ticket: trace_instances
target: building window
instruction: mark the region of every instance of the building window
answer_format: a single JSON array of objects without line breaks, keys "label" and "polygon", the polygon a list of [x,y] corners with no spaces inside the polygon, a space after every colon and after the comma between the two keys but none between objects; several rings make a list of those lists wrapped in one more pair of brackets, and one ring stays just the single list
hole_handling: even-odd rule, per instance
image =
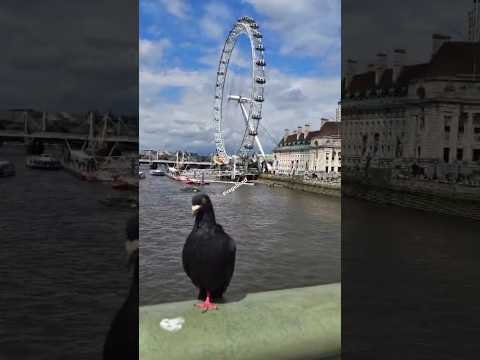
[{"label": "building window", "polygon": [[444,148],[443,151],[443,159],[445,163],[448,163],[449,161],[449,155],[450,149],[448,148]]},{"label": "building window", "polygon": [[474,113],[473,116],[473,125],[480,125],[480,113]]},{"label": "building window", "polygon": [[466,122],[467,124],[468,118],[468,113],[464,112],[462,112],[459,118],[458,131],[458,133],[464,133],[465,127]]},{"label": "building window", "polygon": [[450,131],[451,118],[453,117],[449,116],[444,116],[444,131],[447,133],[451,132]]},{"label": "building window", "polygon": [[417,148],[417,158],[420,158],[421,156],[421,148],[419,145]]},{"label": "building window", "polygon": [[457,151],[457,157],[456,157],[458,161],[464,160],[463,159],[463,150],[462,148],[458,148]]},{"label": "building window", "polygon": [[480,161],[480,149],[473,149],[473,152],[472,157],[473,161]]},{"label": "building window", "polygon": [[331,170],[331,172],[334,172],[334,167],[332,165]]},{"label": "building window", "polygon": [[325,171],[327,174],[328,172],[328,166],[326,166]]},{"label": "building window", "polygon": [[337,171],[340,173],[341,171],[341,166],[340,168],[339,166]]},{"label": "building window", "polygon": [[425,128],[425,115],[423,113],[418,117],[420,118],[419,125],[420,130],[424,130]]}]

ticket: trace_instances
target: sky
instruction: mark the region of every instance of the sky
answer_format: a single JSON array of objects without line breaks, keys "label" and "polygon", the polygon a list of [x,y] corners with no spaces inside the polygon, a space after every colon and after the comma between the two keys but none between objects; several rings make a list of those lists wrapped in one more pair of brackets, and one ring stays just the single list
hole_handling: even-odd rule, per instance
[{"label": "sky", "polygon": [[138,40],[137,27],[138,21],[136,4],[130,0],[87,0],[80,2],[69,2],[57,0],[46,0],[39,2],[25,2],[13,0],[2,0],[0,7],[0,41],[3,49],[0,59],[0,109],[23,108],[31,108],[41,111],[52,111],[81,112],[93,109],[131,115],[136,115],[138,107],[138,63],[137,52]]},{"label": "sky", "polygon": [[[266,152],[270,152],[283,135],[286,128],[293,129],[308,123],[312,130],[319,129],[321,117],[335,118],[335,112],[340,93],[340,0],[241,0],[213,1],[175,0],[140,0],[139,81],[140,149],[181,150],[209,154],[215,152],[213,122],[213,104],[218,62],[226,36],[240,16],[252,16],[259,24],[265,48],[266,71],[265,100],[263,104],[263,117],[258,134]],[[246,38],[241,38],[233,54],[225,89],[230,95],[247,92],[251,58]],[[224,113],[225,140],[228,153],[234,152],[244,129],[238,105],[229,103]]]},{"label": "sky", "polygon": [[432,53],[432,34],[438,33],[450,36],[453,41],[464,41],[466,37],[466,30],[467,12],[473,7],[473,0],[457,0],[453,2],[449,0],[404,0],[400,1],[370,0],[342,0],[342,56],[344,61],[350,58],[358,62],[357,71],[365,71],[368,63],[375,63],[376,53],[381,52],[387,54],[387,62],[391,64],[394,48],[404,48],[407,52],[405,63],[409,64],[422,63],[430,60]]}]

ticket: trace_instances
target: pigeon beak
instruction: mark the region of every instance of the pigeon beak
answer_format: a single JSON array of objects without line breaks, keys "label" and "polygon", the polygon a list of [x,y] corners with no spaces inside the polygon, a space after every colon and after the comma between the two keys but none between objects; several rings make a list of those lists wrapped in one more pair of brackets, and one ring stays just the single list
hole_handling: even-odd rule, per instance
[{"label": "pigeon beak", "polygon": [[135,260],[135,256],[133,255],[137,252],[138,254],[139,246],[139,241],[137,240],[133,241],[127,241],[126,244],[126,249],[128,260],[127,267],[130,269],[133,264]]},{"label": "pigeon beak", "polygon": [[199,205],[193,205],[192,208],[192,216],[195,216],[198,211],[199,210],[201,206]]}]

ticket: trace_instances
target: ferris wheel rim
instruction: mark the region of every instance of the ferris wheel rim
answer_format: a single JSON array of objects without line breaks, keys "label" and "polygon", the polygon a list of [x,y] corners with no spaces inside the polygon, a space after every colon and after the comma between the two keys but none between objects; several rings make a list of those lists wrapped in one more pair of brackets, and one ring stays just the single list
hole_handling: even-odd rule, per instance
[{"label": "ferris wheel rim", "polygon": [[[262,115],[262,103],[264,99],[265,69],[263,38],[258,25],[251,17],[243,17],[238,19],[229,33],[224,43],[217,70],[217,75],[215,91],[214,113],[215,135],[215,140],[217,155],[227,161],[234,155],[246,158],[253,156],[253,149],[255,140]],[[238,39],[241,35],[246,35],[250,42],[252,71],[251,72],[251,84],[248,110],[248,114],[244,136],[240,145],[241,150],[235,154],[229,155],[226,150],[223,129],[224,120],[223,113],[223,102],[225,98],[225,84],[228,73],[228,66],[230,62],[231,56]],[[242,97],[240,96],[238,100],[240,104]]]}]

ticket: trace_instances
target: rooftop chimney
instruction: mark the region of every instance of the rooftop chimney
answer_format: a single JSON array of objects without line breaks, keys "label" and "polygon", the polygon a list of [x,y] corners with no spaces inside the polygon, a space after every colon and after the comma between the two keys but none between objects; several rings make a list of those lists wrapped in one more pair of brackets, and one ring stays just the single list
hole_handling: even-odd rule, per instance
[{"label": "rooftop chimney", "polygon": [[386,69],[387,55],[383,53],[378,53],[377,56],[377,60],[375,72],[375,85],[378,86],[381,78],[385,69]]},{"label": "rooftop chimney", "polygon": [[302,132],[302,128],[303,127],[299,126],[297,128],[297,140],[299,139]]},{"label": "rooftop chimney", "polygon": [[399,77],[403,67],[405,64],[406,50],[404,49],[394,49],[393,68],[393,82],[396,83]]},{"label": "rooftop chimney", "polygon": [[307,137],[310,130],[310,126],[309,124],[305,124],[303,129],[304,137],[305,138]]},{"label": "rooftop chimney", "polygon": [[323,127],[325,123],[329,121],[327,118],[321,118],[320,123],[320,129],[322,129],[322,127]]},{"label": "rooftop chimney", "polygon": [[436,33],[432,35],[432,59],[444,43],[450,41],[452,37],[444,35]]},{"label": "rooftop chimney", "polygon": [[285,128],[287,129],[284,129],[284,138],[283,136],[284,142],[285,142],[289,134],[289,129]]},{"label": "rooftop chimney", "polygon": [[345,81],[345,88],[348,89],[350,88],[351,81],[352,81],[354,76],[356,73],[357,62],[355,60],[349,59],[348,58],[346,66]]}]

